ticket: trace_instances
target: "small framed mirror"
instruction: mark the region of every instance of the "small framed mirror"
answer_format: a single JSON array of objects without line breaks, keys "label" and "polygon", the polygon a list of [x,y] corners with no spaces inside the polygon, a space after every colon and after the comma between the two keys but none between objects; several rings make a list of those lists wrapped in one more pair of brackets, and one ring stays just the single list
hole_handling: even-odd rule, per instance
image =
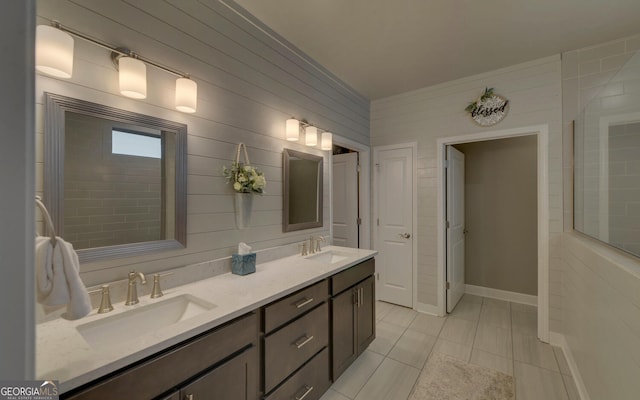
[{"label": "small framed mirror", "polygon": [[287,232],[319,227],[323,227],[323,157],[296,151],[289,149],[284,149],[283,154],[283,200],[284,204],[283,211],[283,231]]},{"label": "small framed mirror", "polygon": [[50,93],[45,93],[45,149],[44,200],[50,212],[56,233],[74,246],[82,263],[118,257],[138,255],[168,249],[186,248],[186,155],[187,125]]}]

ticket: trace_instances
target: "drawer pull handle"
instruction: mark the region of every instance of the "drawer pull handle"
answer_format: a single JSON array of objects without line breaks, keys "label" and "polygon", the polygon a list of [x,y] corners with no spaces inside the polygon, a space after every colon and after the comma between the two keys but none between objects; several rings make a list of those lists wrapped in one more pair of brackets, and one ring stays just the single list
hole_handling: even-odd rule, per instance
[{"label": "drawer pull handle", "polygon": [[304,385],[303,389],[306,391],[300,396],[297,396],[296,394],[295,400],[302,400],[313,390],[313,386]]},{"label": "drawer pull handle", "polygon": [[301,300],[295,304],[297,309],[299,309],[313,302],[314,300],[314,298],[305,299],[307,298]]},{"label": "drawer pull handle", "polygon": [[315,336],[311,336],[307,337],[306,335],[297,340],[294,344],[299,350],[301,348],[310,342],[314,337]]},{"label": "drawer pull handle", "polygon": [[188,394],[185,396],[185,400],[194,400],[194,395],[192,394]]}]

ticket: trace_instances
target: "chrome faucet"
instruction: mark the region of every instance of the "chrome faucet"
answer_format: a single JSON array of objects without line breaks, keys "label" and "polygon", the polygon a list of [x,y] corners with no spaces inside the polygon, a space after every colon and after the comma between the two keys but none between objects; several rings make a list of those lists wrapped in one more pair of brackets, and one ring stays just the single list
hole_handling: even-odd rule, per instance
[{"label": "chrome faucet", "polygon": [[137,292],[137,279],[139,278],[141,284],[146,284],[146,280],[144,274],[141,272],[130,271],[128,278],[128,286],[127,299],[124,305],[133,305],[139,303]]}]

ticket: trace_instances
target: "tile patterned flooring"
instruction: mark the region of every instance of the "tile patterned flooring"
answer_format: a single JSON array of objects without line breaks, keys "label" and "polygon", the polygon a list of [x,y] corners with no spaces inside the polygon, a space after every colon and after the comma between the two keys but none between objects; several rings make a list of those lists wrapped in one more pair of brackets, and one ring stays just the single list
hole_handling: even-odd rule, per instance
[{"label": "tile patterned flooring", "polygon": [[537,318],[536,307],[470,295],[465,295],[452,313],[443,318],[418,313],[410,309],[378,301],[376,305],[377,338],[368,348],[331,387],[321,400],[405,400],[409,396],[421,370],[432,352],[440,352],[463,361],[494,369],[514,376],[516,400],[579,400],[576,387],[561,349],[541,342],[536,337]]}]

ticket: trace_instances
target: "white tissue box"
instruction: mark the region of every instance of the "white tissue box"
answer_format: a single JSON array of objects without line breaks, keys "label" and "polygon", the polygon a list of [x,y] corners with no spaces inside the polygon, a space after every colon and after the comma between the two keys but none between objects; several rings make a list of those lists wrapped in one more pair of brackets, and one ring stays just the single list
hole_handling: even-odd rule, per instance
[{"label": "white tissue box", "polygon": [[253,273],[256,271],[256,253],[249,253],[244,255],[236,254],[232,254],[232,273],[239,275],[245,275]]}]

